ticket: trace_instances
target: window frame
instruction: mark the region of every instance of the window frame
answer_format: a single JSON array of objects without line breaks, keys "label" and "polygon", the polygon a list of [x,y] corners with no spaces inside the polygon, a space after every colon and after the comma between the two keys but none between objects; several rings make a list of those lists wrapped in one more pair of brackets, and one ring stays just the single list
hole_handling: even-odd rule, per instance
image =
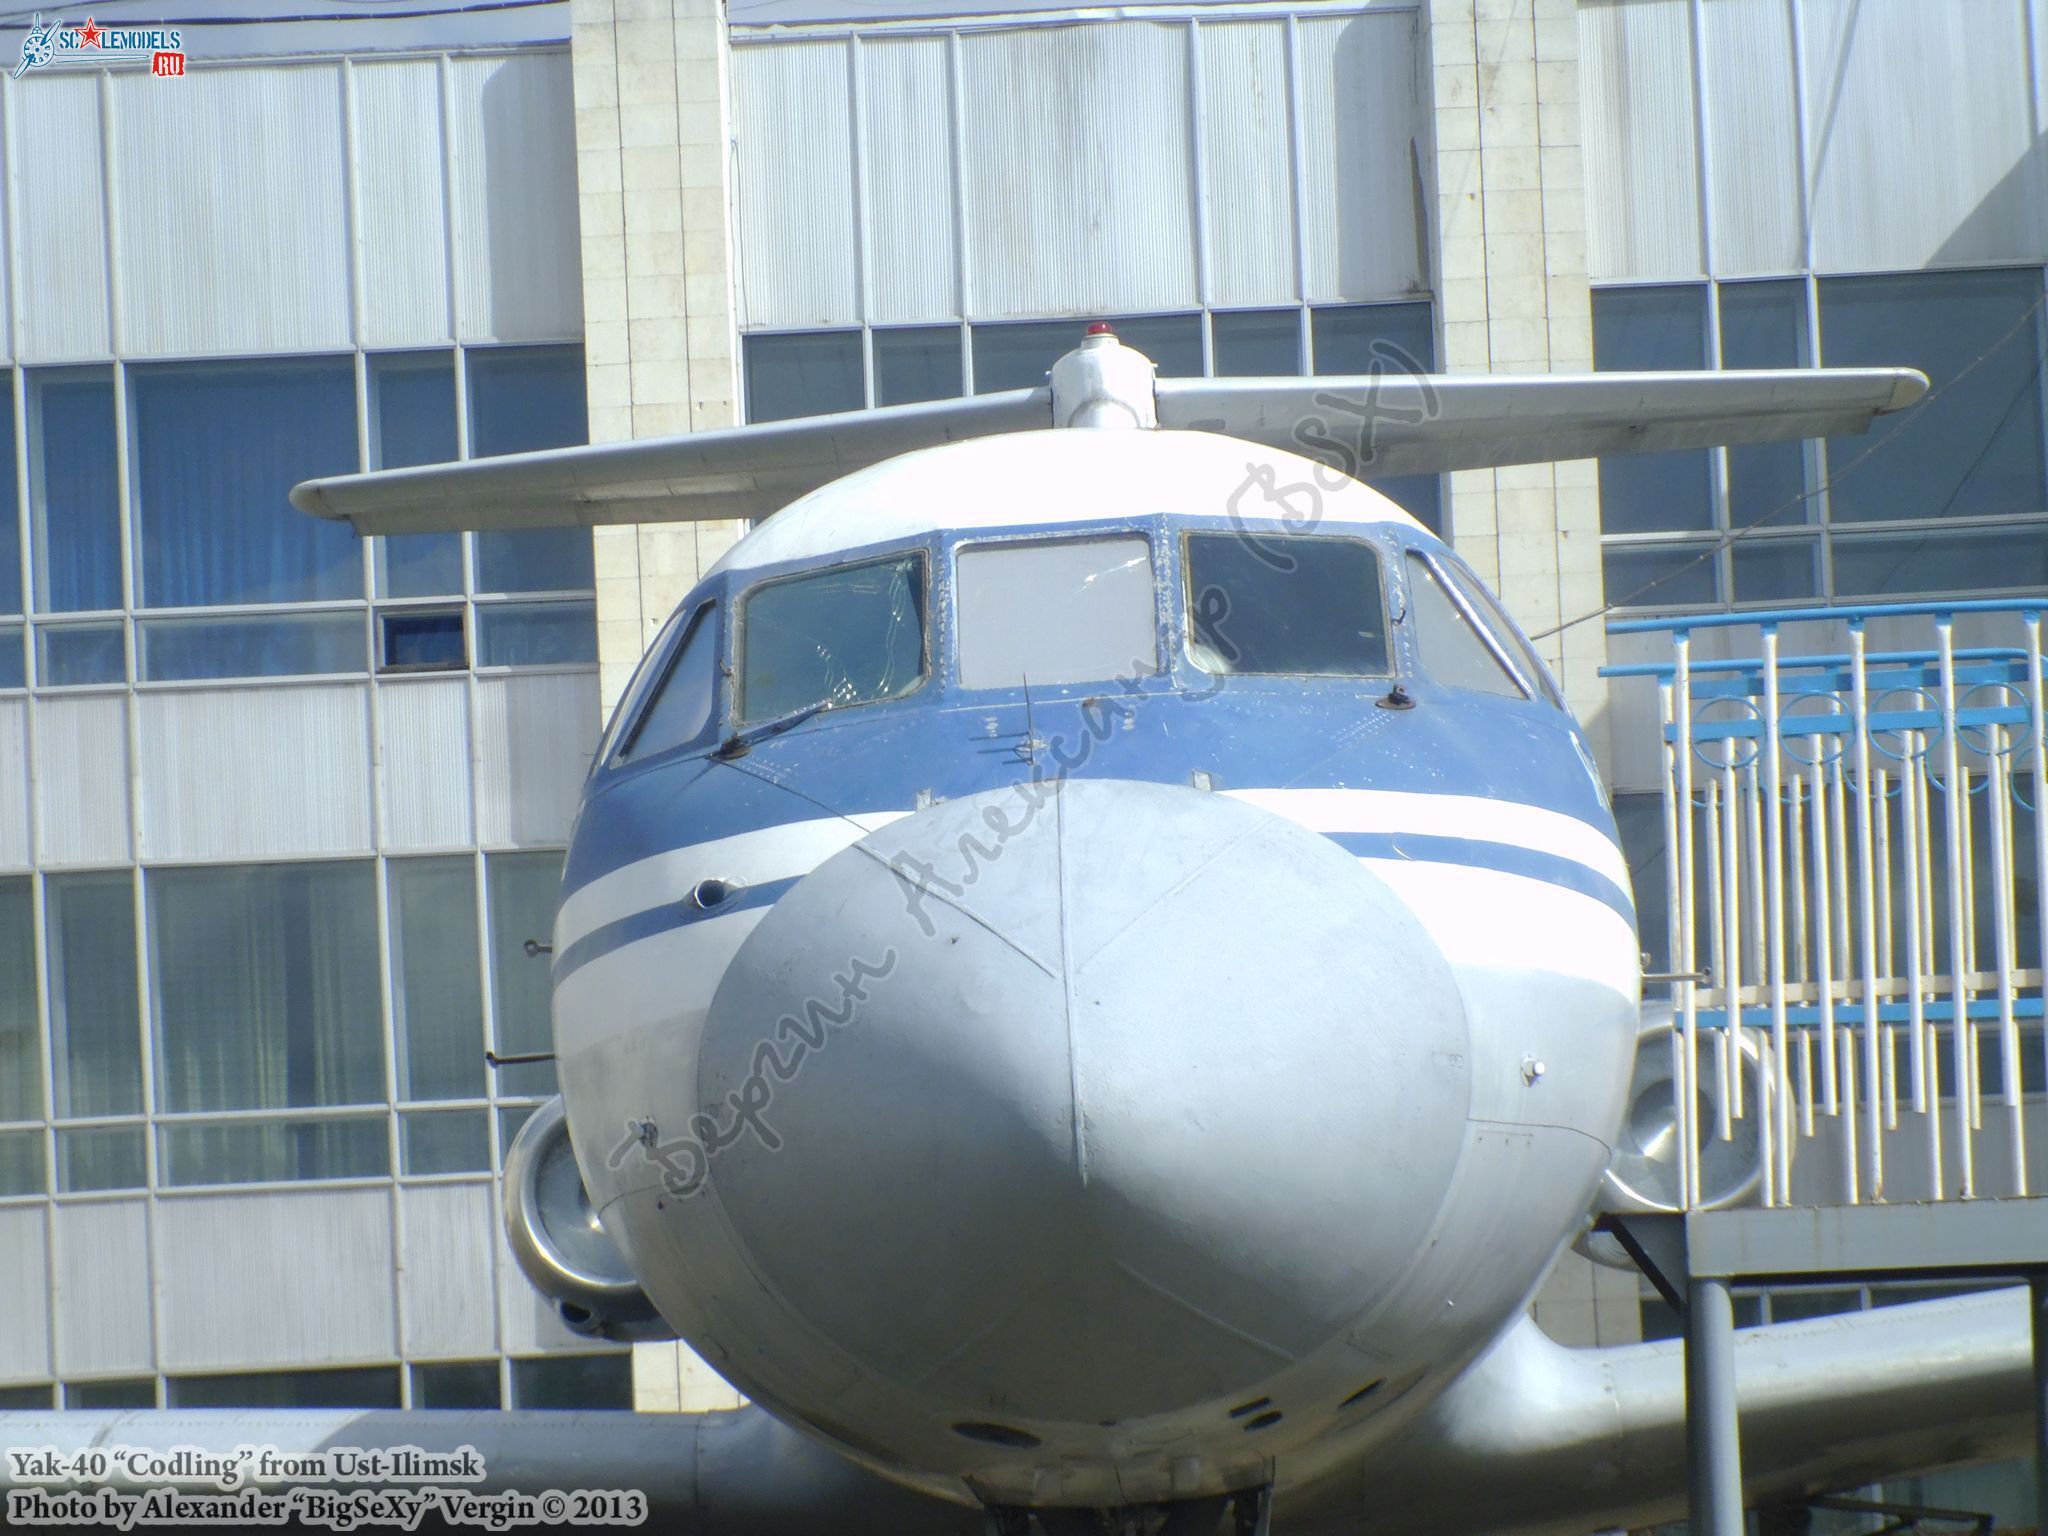
[{"label": "window frame", "polygon": [[[989,536],[976,534],[956,540],[950,547],[947,574],[952,599],[947,620],[950,669],[947,681],[950,687],[974,698],[1019,691],[1017,684],[971,687],[962,680],[960,663],[962,651],[959,564],[961,555],[983,550],[1136,539],[1144,543],[1152,580],[1153,671],[1136,680],[1140,683],[1171,677],[1173,656],[1170,632],[1173,622],[1170,602],[1162,602],[1162,549],[1151,523],[1120,523],[1052,533],[1037,528]],[[1132,681],[1125,673],[1107,677],[1031,686],[1033,690],[1055,698],[1070,692],[1098,693],[1104,684]]]},{"label": "window frame", "polygon": [[[1393,681],[1406,673],[1395,644],[1392,598],[1395,594],[1389,583],[1390,545],[1362,533],[1314,533],[1261,532],[1249,535],[1237,528],[1193,527],[1178,530],[1177,549],[1180,565],[1177,584],[1179,601],[1180,660],[1203,679],[1222,679],[1232,683],[1253,679],[1311,679],[1350,684]],[[1384,671],[1364,673],[1247,671],[1218,673],[1203,667],[1195,656],[1192,540],[1202,537],[1278,542],[1347,543],[1365,547],[1373,557],[1377,571],[1386,663]]]},{"label": "window frame", "polygon": [[749,622],[748,609],[755,595],[768,588],[839,571],[890,563],[909,557],[917,561],[920,577],[920,671],[915,685],[891,696],[841,705],[826,705],[817,712],[821,715],[902,702],[928,689],[936,672],[933,645],[933,592],[935,552],[930,543],[921,541],[761,577],[740,589],[731,599],[733,619],[724,669],[730,689],[728,723],[735,730],[769,723],[780,716],[751,717],[746,713],[745,672]]},{"label": "window frame", "polygon": [[[1410,627],[1409,642],[1414,649],[1414,676],[1431,684],[1464,693],[1482,694],[1515,702],[1525,702],[1542,696],[1531,684],[1517,658],[1513,657],[1489,624],[1481,618],[1441,564],[1426,550],[1412,545],[1404,551],[1403,622]],[[1437,587],[1503,672],[1509,682],[1520,692],[1520,699],[1443,681],[1431,671],[1423,651],[1418,626],[1413,623],[1414,587],[1408,579],[1410,562],[1420,563],[1436,581]]]}]

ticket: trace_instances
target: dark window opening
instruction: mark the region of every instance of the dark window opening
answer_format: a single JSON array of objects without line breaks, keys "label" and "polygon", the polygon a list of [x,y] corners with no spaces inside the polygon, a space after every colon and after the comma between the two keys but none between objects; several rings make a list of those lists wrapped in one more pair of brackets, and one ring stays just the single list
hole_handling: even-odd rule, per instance
[{"label": "dark window opening", "polygon": [[746,598],[741,651],[741,716],[752,721],[772,720],[809,708],[839,708],[897,698],[917,688],[926,674],[924,650],[925,560],[921,552],[806,573],[761,586]]},{"label": "dark window opening", "polygon": [[385,671],[459,670],[468,665],[462,612],[399,610],[380,613],[381,647],[381,668]]},{"label": "dark window opening", "polygon": [[1197,667],[1212,673],[1350,676],[1384,676],[1390,672],[1379,556],[1370,545],[1348,538],[1252,534],[1191,534],[1185,542],[1191,659]]}]

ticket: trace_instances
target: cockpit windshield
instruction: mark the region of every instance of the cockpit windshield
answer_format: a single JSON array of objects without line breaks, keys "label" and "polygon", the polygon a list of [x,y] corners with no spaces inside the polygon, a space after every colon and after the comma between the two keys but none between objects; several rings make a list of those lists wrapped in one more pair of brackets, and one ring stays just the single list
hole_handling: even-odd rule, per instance
[{"label": "cockpit windshield", "polygon": [[1157,603],[1148,540],[1138,535],[1104,538],[998,543],[961,549],[956,562],[960,684],[975,689],[1087,682],[1154,675],[1158,670]]},{"label": "cockpit windshield", "polygon": [[1213,673],[1348,676],[1385,676],[1390,670],[1380,562],[1374,547],[1359,540],[1328,535],[1189,534],[1185,544],[1191,658],[1199,668]]},{"label": "cockpit windshield", "polygon": [[772,720],[814,707],[837,708],[898,697],[915,689],[925,677],[925,558],[921,551],[794,575],[760,586],[745,598],[741,618],[740,669],[740,717],[751,722]]}]

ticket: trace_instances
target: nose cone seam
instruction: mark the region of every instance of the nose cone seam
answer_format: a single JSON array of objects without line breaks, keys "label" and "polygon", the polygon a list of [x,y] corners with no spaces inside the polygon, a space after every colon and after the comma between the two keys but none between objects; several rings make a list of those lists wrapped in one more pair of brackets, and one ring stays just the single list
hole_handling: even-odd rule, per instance
[{"label": "nose cone seam", "polygon": [[1088,1184],[1087,1138],[1076,1017],[1076,967],[1073,954],[1072,931],[1073,910],[1066,853],[1067,833],[1066,796],[1055,788],[1055,865],[1057,888],[1060,973],[1066,1027],[1073,1168],[1078,1185],[1084,1192]]}]

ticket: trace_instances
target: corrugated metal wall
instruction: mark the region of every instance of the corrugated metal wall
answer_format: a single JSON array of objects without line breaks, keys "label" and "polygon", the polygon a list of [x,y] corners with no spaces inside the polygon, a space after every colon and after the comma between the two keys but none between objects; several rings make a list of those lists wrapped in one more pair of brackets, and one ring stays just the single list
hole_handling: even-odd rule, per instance
[{"label": "corrugated metal wall", "polygon": [[1399,298],[1425,289],[1426,248],[1416,217],[1421,58],[1419,16],[1407,5],[1295,17],[1286,10],[1219,22],[1127,20],[927,32],[733,34],[736,236],[743,327],[780,328],[1165,310]]},{"label": "corrugated metal wall", "polygon": [[[2045,103],[2038,101],[2028,0],[1973,0],[1967,5],[1928,5],[1922,0],[1614,0],[1579,6],[1590,269],[1595,281],[1731,277],[1812,270],[1832,273],[2048,260],[2048,168],[2037,140]],[[1704,146],[1708,183],[1703,240],[1700,147]]]}]

